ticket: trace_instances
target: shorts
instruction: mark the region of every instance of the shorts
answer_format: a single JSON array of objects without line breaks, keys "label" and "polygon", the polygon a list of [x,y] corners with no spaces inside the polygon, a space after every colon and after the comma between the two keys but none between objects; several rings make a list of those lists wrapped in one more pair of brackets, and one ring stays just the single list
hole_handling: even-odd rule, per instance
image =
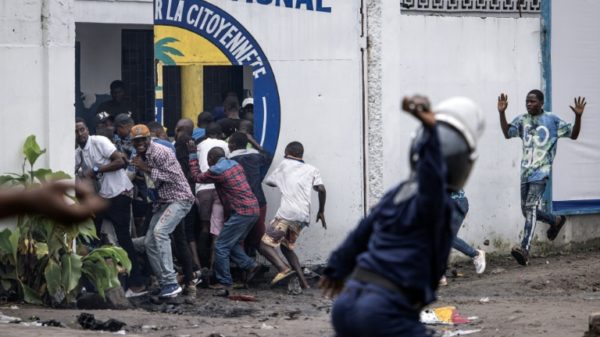
[{"label": "shorts", "polygon": [[284,245],[287,249],[293,250],[295,246],[295,243],[301,232],[304,227],[308,226],[308,223],[304,222],[283,220],[285,219],[274,218],[268,225],[265,233],[262,238],[262,242],[269,246],[276,248],[280,245]]},{"label": "shorts", "polygon": [[212,206],[212,211],[210,219],[210,233],[218,237],[224,225],[225,219],[224,213],[224,209],[219,198],[216,197]]},{"label": "shorts", "polygon": [[215,199],[219,199],[217,193],[215,189],[205,189],[203,190],[199,190],[196,195],[196,202],[198,209],[198,213],[200,221],[211,221],[211,216],[213,204]]}]

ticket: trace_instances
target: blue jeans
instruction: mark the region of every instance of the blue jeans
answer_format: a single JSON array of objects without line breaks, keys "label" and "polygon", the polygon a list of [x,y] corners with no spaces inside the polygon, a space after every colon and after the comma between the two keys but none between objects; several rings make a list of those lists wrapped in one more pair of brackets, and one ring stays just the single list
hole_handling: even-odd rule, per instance
[{"label": "blue jeans", "polygon": [[539,209],[538,208],[541,202],[546,185],[546,180],[539,181],[531,182],[521,184],[521,209],[525,218],[524,233],[523,239],[521,245],[522,248],[529,251],[532,239],[535,231],[536,221],[540,220],[554,226],[556,223],[556,218],[551,214],[545,212]]},{"label": "blue jeans", "polygon": [[231,286],[233,282],[230,271],[230,258],[241,268],[246,270],[255,267],[255,262],[245,252],[241,245],[244,240],[258,219],[258,215],[254,216],[246,216],[238,214],[234,212],[230,216],[224,225],[215,243],[215,255],[214,266],[215,276],[219,284],[227,286]]},{"label": "blue jeans", "polygon": [[150,265],[159,282],[160,286],[177,283],[176,273],[173,267],[173,262],[170,235],[190,210],[192,205],[192,201],[183,200],[161,205],[153,215],[144,241],[147,255]]},{"label": "blue jeans", "polygon": [[[466,198],[460,198],[454,199],[456,204],[457,208],[453,213],[452,218],[452,229],[456,228],[456,231],[458,231],[464,220],[469,209],[468,199]],[[473,258],[478,255],[477,251],[463,240],[456,235],[455,235],[452,242],[452,248],[453,248],[470,257]]]},{"label": "blue jeans", "polygon": [[413,307],[404,296],[372,284],[361,282],[351,279],[346,284],[346,289],[336,300],[332,308],[332,322],[337,337],[416,337],[433,336],[419,320],[419,310]]}]

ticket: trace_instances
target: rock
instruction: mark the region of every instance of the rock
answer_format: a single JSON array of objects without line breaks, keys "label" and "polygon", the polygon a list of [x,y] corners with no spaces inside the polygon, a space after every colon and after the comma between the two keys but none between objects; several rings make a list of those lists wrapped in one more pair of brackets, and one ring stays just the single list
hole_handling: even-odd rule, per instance
[{"label": "rock", "polygon": [[128,309],[132,308],[132,306],[128,299],[125,297],[125,293],[121,287],[117,287],[109,289],[105,293],[105,300],[99,294],[95,293],[87,293],[81,296],[77,301],[77,308],[82,309]]},{"label": "rock", "polygon": [[87,293],[80,296],[77,300],[77,309],[111,309],[110,304],[97,293]]},{"label": "rock", "polygon": [[105,296],[108,302],[116,309],[128,309],[132,308],[132,306],[128,299],[125,297],[125,293],[122,287],[116,287],[112,288],[105,292]]},{"label": "rock", "polygon": [[598,312],[590,314],[589,319],[589,329],[585,336],[590,337],[600,337],[600,312]]},{"label": "rock", "polygon": [[301,288],[299,280],[297,277],[292,277],[288,283],[288,294],[293,295],[299,295],[303,293],[303,289]]},{"label": "rock", "polygon": [[287,320],[293,320],[297,319],[300,314],[302,313],[301,310],[293,310],[295,311],[290,311],[285,313],[286,316],[288,316],[283,319]]},{"label": "rock", "polygon": [[98,330],[116,332],[122,329],[126,324],[126,323],[120,321],[115,319],[110,319],[106,321],[100,321],[96,319],[93,314],[86,313],[82,313],[78,316],[77,321],[83,329],[88,330]]},{"label": "rock", "polygon": [[0,323],[17,323],[21,322],[21,319],[17,317],[15,317],[4,315],[0,312]]},{"label": "rock", "polygon": [[259,328],[262,330],[270,330],[274,329],[274,326],[267,325],[266,323],[262,323],[261,327]]},{"label": "rock", "polygon": [[63,323],[54,319],[49,319],[51,320],[48,320],[40,322],[42,326],[59,327],[65,328],[63,327],[65,327]]},{"label": "rock", "polygon": [[493,269],[491,272],[491,274],[500,274],[506,272],[506,269],[498,267],[498,268]]}]

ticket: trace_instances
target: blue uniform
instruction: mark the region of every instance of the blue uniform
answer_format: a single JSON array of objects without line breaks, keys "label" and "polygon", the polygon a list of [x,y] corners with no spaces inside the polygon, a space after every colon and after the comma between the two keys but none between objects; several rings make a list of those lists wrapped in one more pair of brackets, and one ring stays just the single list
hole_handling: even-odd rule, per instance
[{"label": "blue uniform", "polygon": [[[434,301],[439,280],[445,271],[452,240],[460,225],[453,224],[452,217],[456,207],[446,190],[446,173],[436,128],[425,130],[425,137],[418,150],[419,158],[414,178],[402,183],[387,193],[368,215],[331,256],[324,274],[335,281],[350,278],[346,285],[346,289],[335,302],[332,314],[333,324],[338,336],[428,336],[426,329],[419,321],[419,312],[422,307]],[[351,275],[355,269],[365,270],[381,277],[401,290],[395,291],[376,282],[358,280]]]}]

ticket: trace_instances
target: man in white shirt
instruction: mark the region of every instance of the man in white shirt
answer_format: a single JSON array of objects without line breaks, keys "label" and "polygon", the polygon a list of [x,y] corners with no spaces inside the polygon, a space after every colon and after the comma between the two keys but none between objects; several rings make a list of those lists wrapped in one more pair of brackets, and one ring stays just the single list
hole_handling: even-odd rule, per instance
[{"label": "man in white shirt", "polygon": [[[273,285],[296,273],[300,281],[301,287],[305,289],[309,287],[303,273],[297,256],[294,251],[295,243],[302,229],[310,224],[311,189],[317,191],[319,199],[319,209],[315,221],[321,221],[323,228],[327,228],[324,214],[326,195],[326,190],[324,186],[318,169],[306,163],[302,160],[304,150],[302,144],[298,142],[290,142],[285,149],[285,158],[273,172],[265,180],[265,184],[272,187],[278,187],[282,194],[280,206],[274,218],[268,226],[260,244],[259,252],[263,255],[278,269],[278,273],[271,283]],[[289,265],[280,258],[275,249],[279,246]]]},{"label": "man in white shirt", "polygon": [[[224,223],[223,216],[216,216],[223,214],[222,206],[219,200],[214,184],[204,184],[198,183],[196,186],[196,200],[200,221],[201,232],[199,233],[198,244],[198,250],[203,259],[202,265],[209,265],[212,260],[211,229],[211,217],[214,224],[213,227],[221,228]],[[208,153],[212,148],[217,147],[222,148],[225,152],[227,158],[229,155],[228,143],[222,140],[223,135],[221,127],[219,124],[213,122],[206,125],[206,138],[197,145],[198,159],[201,173],[206,172],[210,166],[208,163]],[[213,215],[213,206],[216,210]]]},{"label": "man in white shirt", "polygon": [[77,117],[75,128],[77,147],[75,152],[76,166],[76,171],[80,171],[80,175],[98,181],[100,187],[98,194],[109,203],[109,207],[103,212],[97,214],[94,220],[96,227],[96,232],[99,233],[104,218],[112,222],[120,245],[127,253],[132,265],[130,276],[125,287],[136,293],[143,291],[143,278],[141,274],[139,262],[132,241],[130,231],[130,221],[132,200],[131,195],[133,186],[124,169],[126,164],[122,156],[117,150],[115,145],[107,138],[103,136],[90,136],[88,128],[83,119]]}]

